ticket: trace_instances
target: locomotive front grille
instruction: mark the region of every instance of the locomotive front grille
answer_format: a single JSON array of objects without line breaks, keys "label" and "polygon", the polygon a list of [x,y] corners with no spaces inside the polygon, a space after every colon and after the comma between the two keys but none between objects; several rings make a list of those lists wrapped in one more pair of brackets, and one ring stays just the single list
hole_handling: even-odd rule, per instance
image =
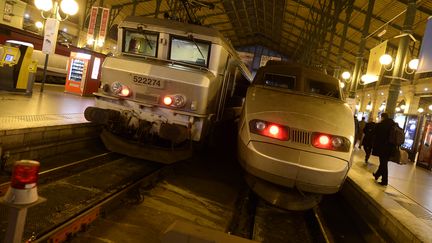
[{"label": "locomotive front grille", "polygon": [[305,144],[310,144],[311,138],[311,134],[310,132],[294,129],[290,129],[290,138],[292,142],[300,143]]},{"label": "locomotive front grille", "polygon": [[148,102],[154,103],[158,103],[159,99],[159,95],[153,95],[138,93],[136,93],[135,97],[136,99]]}]

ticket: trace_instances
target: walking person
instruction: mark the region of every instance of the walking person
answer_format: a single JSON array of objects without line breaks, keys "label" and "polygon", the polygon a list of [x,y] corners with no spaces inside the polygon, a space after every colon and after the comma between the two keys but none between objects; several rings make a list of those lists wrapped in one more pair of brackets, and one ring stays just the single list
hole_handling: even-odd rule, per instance
[{"label": "walking person", "polygon": [[356,145],[359,138],[358,139],[359,133],[359,122],[356,115],[354,115],[355,132],[354,137],[354,148],[356,148]]},{"label": "walking person", "polygon": [[381,182],[378,184],[385,186],[388,184],[388,162],[391,155],[395,148],[395,146],[389,142],[389,135],[393,125],[394,125],[394,120],[390,119],[387,113],[381,113],[381,121],[375,126],[373,142],[373,149],[372,154],[379,157],[379,166],[377,171],[373,175],[377,181],[381,176]]},{"label": "walking person", "polygon": [[359,121],[359,125],[358,138],[357,138],[358,140],[359,148],[361,148],[362,144],[363,137],[364,133],[364,129],[366,124],[365,117],[362,117],[361,121]]},{"label": "walking person", "polygon": [[365,155],[365,163],[368,163],[368,160],[370,157],[372,150],[373,143],[374,131],[376,124],[373,120],[372,117],[369,117],[368,121],[365,125],[363,129],[363,133],[364,135],[361,143],[366,154]]}]

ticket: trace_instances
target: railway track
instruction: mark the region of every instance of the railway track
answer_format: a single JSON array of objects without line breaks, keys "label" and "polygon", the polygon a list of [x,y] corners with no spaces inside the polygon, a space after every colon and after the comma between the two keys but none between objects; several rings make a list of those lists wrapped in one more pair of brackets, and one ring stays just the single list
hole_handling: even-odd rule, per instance
[{"label": "railway track", "polygon": [[295,242],[301,242],[305,243],[312,242],[324,243],[335,242],[392,242],[380,229],[375,228],[367,222],[350,207],[340,195],[336,194],[324,196],[322,202],[316,207],[312,209],[303,211],[290,211],[278,208],[257,197],[251,190],[245,189],[240,194],[237,204],[237,209],[229,229],[229,233],[235,235],[260,242],[278,243]]},{"label": "railway track", "polygon": [[[87,152],[69,153],[47,158],[42,164],[38,186],[38,195],[47,199],[44,203],[29,208],[23,238],[30,242],[62,242],[84,228],[101,214],[107,211],[114,204],[120,202],[127,193],[145,184],[153,183],[163,167],[159,164],[130,158],[101,149],[94,149],[99,146],[95,144],[93,149]],[[7,210],[4,206],[0,206],[0,229],[7,229]],[[5,193],[10,183],[4,180],[4,175],[0,184],[1,193]],[[4,238],[5,230],[1,230],[0,239]]]},{"label": "railway track", "polygon": [[248,189],[243,191],[238,203],[237,213],[234,217],[230,229],[230,233],[235,235],[261,242],[270,242],[274,243],[283,242],[331,242],[325,227],[316,208],[304,211],[290,211],[278,208],[270,204],[259,198],[252,192]]},{"label": "railway track", "polygon": [[[38,189],[40,195],[48,199],[46,202],[29,210],[23,239],[32,242],[99,242],[103,241],[120,242],[127,237],[129,242],[160,242],[160,235],[176,220],[185,220],[207,228],[261,242],[384,242],[364,223],[358,223],[360,217],[355,215],[350,217],[345,208],[340,206],[340,198],[336,197],[324,198],[320,205],[312,210],[298,212],[282,210],[266,203],[250,192],[243,179],[242,171],[235,158],[234,143],[221,136],[222,143],[214,148],[197,154],[189,160],[178,163],[168,167],[147,161],[133,159],[109,152],[95,144],[88,146],[91,152],[82,151],[67,153],[44,159]],[[0,207],[0,229],[6,229],[6,209]],[[4,237],[4,231],[0,231],[0,240]],[[336,225],[346,226],[343,230]]]}]

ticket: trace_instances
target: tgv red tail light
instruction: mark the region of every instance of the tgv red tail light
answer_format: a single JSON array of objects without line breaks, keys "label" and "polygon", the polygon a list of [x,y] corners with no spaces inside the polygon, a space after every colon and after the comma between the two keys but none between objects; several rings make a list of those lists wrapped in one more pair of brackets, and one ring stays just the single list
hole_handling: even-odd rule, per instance
[{"label": "tgv red tail light", "polygon": [[289,138],[288,127],[278,124],[265,121],[261,120],[252,120],[249,122],[250,132],[264,136],[280,140],[288,140]]},{"label": "tgv red tail light", "polygon": [[349,151],[350,143],[350,142],[347,138],[339,136],[337,136],[329,134],[314,132],[312,135],[312,145],[317,148],[331,150],[345,152]]}]

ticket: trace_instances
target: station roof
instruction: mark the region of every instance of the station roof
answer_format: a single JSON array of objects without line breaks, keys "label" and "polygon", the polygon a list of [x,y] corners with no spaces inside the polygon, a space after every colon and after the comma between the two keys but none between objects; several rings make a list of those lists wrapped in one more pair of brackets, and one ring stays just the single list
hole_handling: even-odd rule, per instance
[{"label": "station roof", "polygon": [[[122,20],[131,15],[155,17],[165,17],[196,21],[205,26],[210,26],[220,31],[237,48],[252,46],[261,46],[277,52],[289,59],[306,63],[310,65],[319,65],[325,63],[331,68],[337,66],[339,47],[342,41],[344,25],[348,10],[352,7],[352,12],[348,20],[348,26],[345,43],[343,47],[340,66],[344,68],[352,68],[355,64],[369,3],[375,2],[363,56],[367,62],[369,50],[384,40],[388,40],[388,52],[395,57],[399,40],[398,37],[403,29],[408,0],[277,0],[103,0],[104,5],[111,5],[111,26],[117,24]],[[426,0],[418,0],[412,34],[413,39],[410,43],[410,50],[413,57],[417,56],[420,48],[423,35],[428,17],[432,15],[432,1]],[[91,6],[97,0],[87,0],[87,6]]]}]

